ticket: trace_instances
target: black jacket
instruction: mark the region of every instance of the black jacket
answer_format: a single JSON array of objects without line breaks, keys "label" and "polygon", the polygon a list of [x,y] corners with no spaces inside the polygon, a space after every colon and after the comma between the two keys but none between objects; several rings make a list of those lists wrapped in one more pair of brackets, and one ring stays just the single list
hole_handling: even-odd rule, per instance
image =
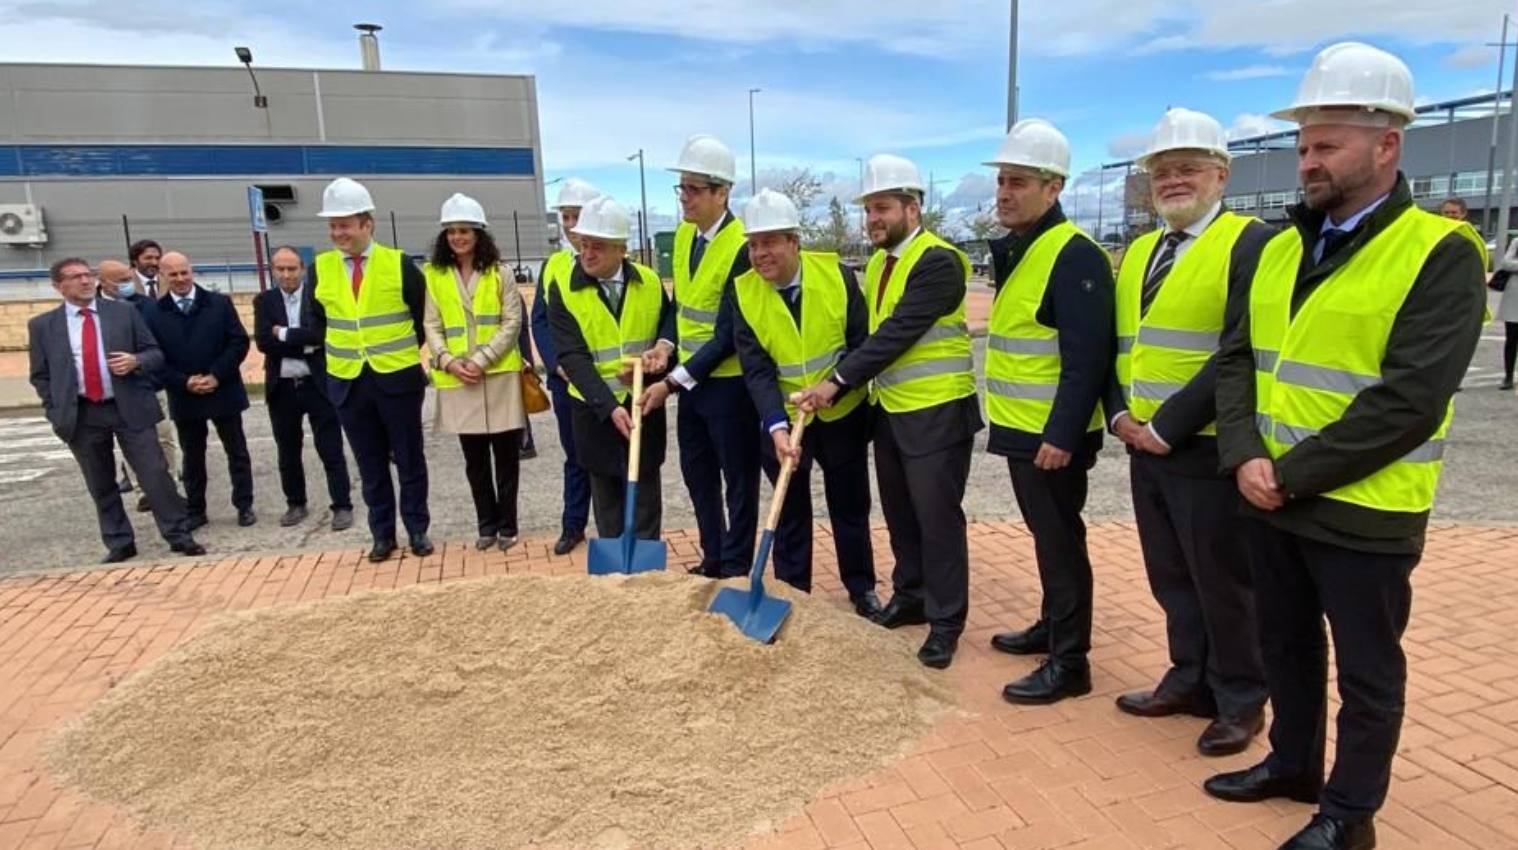
[{"label": "black jacket", "polygon": [[[780,385],[775,362],[770,354],[762,345],[740,309],[733,309],[734,338],[745,382],[764,429],[786,418],[785,401]],[[846,293],[845,356],[861,346],[868,335],[868,309],[853,270],[840,263]],[[806,300],[806,281],[802,280],[801,304]]]},{"label": "black jacket", "polygon": [[[316,303],[311,290],[302,285],[300,311],[300,327],[291,327],[283,291],[276,286],[259,294],[253,301],[254,323],[254,340],[258,350],[264,354],[265,385],[269,394],[277,391],[282,361],[286,358],[298,358],[306,363],[314,379],[323,380],[326,376],[325,355],[323,349],[325,337],[325,324],[317,318]],[[277,326],[287,328],[284,341],[277,338],[273,330]],[[307,347],[314,347],[314,351],[306,352]]]},{"label": "black jacket", "polygon": [[[401,264],[402,278],[402,298],[411,314],[419,347],[425,345],[425,331],[423,322],[425,309],[426,287],[425,277],[409,257],[403,257]],[[365,367],[365,371],[371,376],[380,390],[390,396],[424,391],[428,380],[420,360],[417,366],[390,373],[379,373]],[[315,297],[317,286],[316,264],[308,268],[305,286],[313,308],[313,326],[327,327],[324,308]],[[329,396],[334,403],[340,406],[346,401],[351,381],[329,376],[326,383]]]},{"label": "black jacket", "polygon": [[[956,253],[943,248],[931,248],[923,253],[904,282],[904,290],[891,315],[861,345],[842,360],[834,372],[837,379],[852,388],[869,382],[909,349],[941,318],[955,312],[966,296],[965,271]],[[967,440],[984,427],[977,395],[972,394],[961,399],[910,413],[892,414],[879,407],[875,421],[875,428],[889,428],[900,450],[914,457],[933,453]],[[864,298],[876,298],[878,293],[865,292]]]},{"label": "black jacket", "polygon": [[[1052,411],[1042,433],[1037,434],[992,424],[988,452],[1019,460],[1032,460],[1043,442],[1075,454],[1075,463],[1091,466],[1101,446],[1103,433],[1087,431],[1093,412],[1110,380],[1115,350],[1114,283],[1110,261],[1101,248],[1085,238],[1071,239],[1056,260],[1035,320],[1059,333],[1060,376]],[[1067,220],[1057,202],[1032,229],[1023,235],[1011,234],[990,242],[994,283],[998,298],[1007,279],[1035,241],[1045,232]]]},{"label": "black jacket", "polygon": [[[542,360],[547,379],[551,383],[563,381],[556,374],[558,363],[557,353],[548,313],[548,300],[545,295],[545,285],[544,276],[548,263],[546,259],[540,267],[537,279],[534,302],[530,312],[530,339]],[[525,351],[530,351],[532,346],[525,346]],[[524,329],[528,326],[529,322],[524,322]]]},{"label": "black jacket", "polygon": [[[1171,453],[1163,456],[1149,456],[1151,460],[1170,473],[1194,477],[1214,478],[1220,476],[1217,438],[1197,433],[1216,418],[1217,355],[1213,354],[1188,383],[1163,403],[1149,423],[1161,439],[1171,446]],[[1279,231],[1260,220],[1247,224],[1230,253],[1228,290],[1220,342],[1231,337],[1248,308],[1248,294],[1263,247]],[[1114,368],[1104,398],[1104,411],[1109,426],[1127,407]],[[1148,257],[1132,257],[1148,269],[1161,243],[1157,241]]]},{"label": "black jacket", "polygon": [[[681,363],[692,378],[698,382],[696,389],[690,393],[694,397],[699,394],[710,373],[725,359],[736,352],[733,336],[733,314],[736,308],[733,302],[732,290],[733,282],[751,267],[746,243],[738,252],[727,274],[717,312],[713,337],[695,353],[687,358],[682,357]],[[719,230],[733,220],[733,215],[730,211],[724,214]],[[674,258],[672,262],[690,264],[690,255]],[[678,340],[673,337],[667,337],[678,344]]]},{"label": "black jacket", "polygon": [[[1373,510],[1318,495],[1365,478],[1427,441],[1436,432],[1452,395],[1458,388],[1478,344],[1485,308],[1485,257],[1464,235],[1452,234],[1438,244],[1423,265],[1393,323],[1382,363],[1382,382],[1359,392],[1339,420],[1299,443],[1275,462],[1275,471],[1288,500],[1283,508],[1265,514],[1245,504],[1246,511],[1285,531],[1324,542],[1368,552],[1404,554],[1421,552],[1429,514]],[[1229,474],[1248,459],[1269,457],[1255,426],[1254,364],[1247,313],[1218,355],[1218,414],[1220,460],[1223,471]],[[1305,247],[1292,300],[1293,314],[1321,283],[1413,204],[1407,181],[1402,176],[1384,203],[1359,223],[1348,241],[1317,265],[1312,257],[1325,214],[1297,206],[1290,213]]]},{"label": "black jacket", "polygon": [[[249,339],[232,301],[228,296],[197,286],[188,312],[181,311],[172,292],[166,289],[149,321],[151,329],[164,354],[164,364],[158,375],[167,392],[171,418],[177,420],[207,420],[239,413],[250,405],[239,369],[249,350]],[[209,394],[191,393],[186,387],[187,378],[198,374],[211,374],[218,380],[218,387]]]}]

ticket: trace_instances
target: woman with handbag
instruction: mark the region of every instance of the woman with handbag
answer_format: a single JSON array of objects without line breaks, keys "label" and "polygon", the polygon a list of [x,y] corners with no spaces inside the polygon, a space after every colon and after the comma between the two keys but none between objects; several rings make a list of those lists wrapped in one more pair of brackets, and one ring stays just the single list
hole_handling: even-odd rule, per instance
[{"label": "woman with handbag", "polygon": [[1497,318],[1504,323],[1505,335],[1503,354],[1503,379],[1500,389],[1509,391],[1514,389],[1514,372],[1515,362],[1518,358],[1518,295],[1514,295],[1514,287],[1509,285],[1511,275],[1518,271],[1518,239],[1513,239],[1508,244],[1505,254],[1489,284],[1491,288],[1502,293]]},{"label": "woman with handbag", "polygon": [[490,233],[482,206],[470,197],[456,193],[442,205],[440,231],[424,271],[428,290],[423,323],[437,395],[433,430],[458,434],[477,517],[476,549],[510,549],[518,540],[517,510],[521,437],[525,422],[522,379],[523,362],[517,339],[522,320],[521,299],[510,277],[501,274],[500,253]]}]

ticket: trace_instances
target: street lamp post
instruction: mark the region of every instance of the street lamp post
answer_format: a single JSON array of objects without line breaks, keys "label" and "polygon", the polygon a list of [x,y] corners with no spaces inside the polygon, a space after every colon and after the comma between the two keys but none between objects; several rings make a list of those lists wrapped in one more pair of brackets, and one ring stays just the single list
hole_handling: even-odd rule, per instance
[{"label": "street lamp post", "polygon": [[1010,0],[1009,54],[1007,94],[1007,127],[1009,131],[1017,120],[1018,105],[1017,70],[1018,48],[1018,0]]},{"label": "street lamp post", "polygon": [[859,194],[860,198],[859,202],[861,218],[860,222],[861,234],[861,240],[867,238],[867,223],[865,206],[863,201],[864,187],[864,158],[856,157],[859,173]]},{"label": "street lamp post", "polygon": [[758,191],[755,147],[754,97],[754,95],[763,90],[759,88],[748,88],[749,109],[751,168],[751,195],[756,195]]},{"label": "street lamp post", "polygon": [[640,255],[645,265],[649,262],[648,249],[648,239],[647,235],[648,221],[646,186],[644,164],[644,150],[640,148],[636,153],[627,157],[628,162],[636,158],[639,163],[641,207],[640,242]]}]

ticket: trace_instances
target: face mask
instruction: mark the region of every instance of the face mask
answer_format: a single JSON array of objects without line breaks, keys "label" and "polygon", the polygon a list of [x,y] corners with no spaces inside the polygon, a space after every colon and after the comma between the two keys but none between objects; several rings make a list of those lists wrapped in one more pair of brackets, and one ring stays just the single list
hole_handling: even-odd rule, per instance
[{"label": "face mask", "polygon": [[136,292],[135,282],[124,282],[118,285],[117,292],[119,298],[131,298]]}]

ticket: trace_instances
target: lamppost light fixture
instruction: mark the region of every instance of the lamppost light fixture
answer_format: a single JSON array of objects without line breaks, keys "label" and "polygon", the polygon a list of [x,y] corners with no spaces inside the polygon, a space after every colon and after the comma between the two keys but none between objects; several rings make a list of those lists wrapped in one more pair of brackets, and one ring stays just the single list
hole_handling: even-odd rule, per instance
[{"label": "lamppost light fixture", "polygon": [[253,60],[250,48],[243,46],[238,46],[233,49],[240,62],[245,65],[252,80],[255,91],[254,100],[254,108],[267,109],[268,105],[267,97],[261,94],[258,82],[251,66]]}]

